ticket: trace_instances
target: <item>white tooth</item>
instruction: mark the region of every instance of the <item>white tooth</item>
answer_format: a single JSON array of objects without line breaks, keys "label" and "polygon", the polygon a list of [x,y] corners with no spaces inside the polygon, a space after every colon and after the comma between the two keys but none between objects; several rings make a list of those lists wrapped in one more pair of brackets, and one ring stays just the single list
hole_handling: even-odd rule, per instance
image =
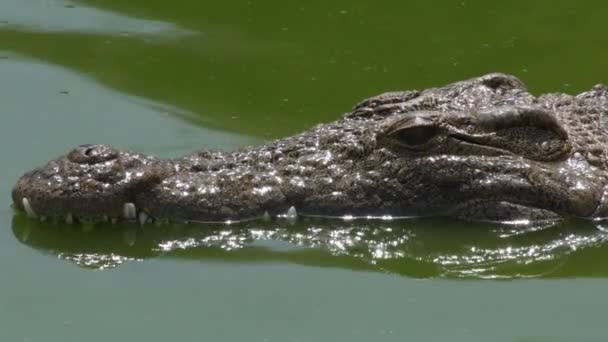
[{"label": "white tooth", "polygon": [[135,220],[137,217],[136,208],[134,204],[135,203],[128,202],[123,205],[123,217],[129,220]]},{"label": "white tooth", "polygon": [[112,217],[110,221],[111,221],[112,224],[116,224],[118,220],[116,217]]},{"label": "white tooth", "polygon": [[67,212],[69,213],[66,216],[66,223],[71,224],[73,224],[74,220],[73,221],[73,216],[71,212]]},{"label": "white tooth", "polygon": [[267,222],[271,220],[271,217],[269,213],[267,212],[269,211],[265,211],[262,217],[262,220]]},{"label": "white tooth", "polygon": [[46,216],[40,216],[40,220],[41,222],[45,222],[47,218]]},{"label": "white tooth", "polygon": [[102,217],[102,221],[107,223],[108,221],[109,223],[109,218],[107,214],[104,214]]},{"label": "white tooth", "polygon": [[140,210],[139,217],[139,221],[141,225],[145,224],[148,218],[148,216],[145,212],[141,211]]},{"label": "white tooth", "polygon": [[27,242],[29,239],[31,233],[31,229],[29,225],[25,225],[24,229],[21,235],[21,241],[23,242]]},{"label": "white tooth", "polygon": [[31,218],[37,218],[37,214],[36,213],[33,209],[28,199],[24,197],[22,200],[22,203],[28,217]]},{"label": "white tooth", "polygon": [[292,206],[288,209],[287,214],[287,218],[296,219],[298,215],[295,207],[293,206]]}]

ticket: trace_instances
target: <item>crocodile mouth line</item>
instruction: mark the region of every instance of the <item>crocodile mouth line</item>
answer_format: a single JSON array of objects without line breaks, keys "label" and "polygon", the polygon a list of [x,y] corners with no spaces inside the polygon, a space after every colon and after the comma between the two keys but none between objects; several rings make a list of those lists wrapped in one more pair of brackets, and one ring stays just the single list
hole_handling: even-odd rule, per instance
[{"label": "crocodile mouth line", "polygon": [[294,221],[299,217],[321,218],[336,219],[340,218],[346,221],[357,219],[368,219],[389,220],[402,218],[406,217],[389,216],[387,215],[381,216],[360,216],[344,215],[339,217],[303,214],[297,212],[295,206],[289,207],[286,212],[273,215],[266,211],[261,215],[243,218],[220,220],[214,221],[210,220],[190,219],[173,219],[157,217],[143,210],[138,209],[135,203],[131,202],[125,202],[122,208],[122,212],[120,216],[110,216],[106,214],[102,214],[96,219],[78,215],[68,211],[65,215],[46,216],[38,214],[27,197],[23,197],[21,201],[22,210],[15,204],[12,205],[13,209],[25,212],[26,216],[31,219],[37,219],[43,222],[52,221],[70,224],[94,224],[99,223],[104,224],[131,223],[143,225],[146,224],[153,224],[160,225],[173,223],[190,224],[222,224],[226,225],[244,223],[258,220],[265,221],[270,221],[273,217],[279,219],[285,219],[289,221]]},{"label": "crocodile mouth line", "polygon": [[[143,210],[138,209],[135,203],[131,202],[127,202],[123,203],[121,215],[117,216],[111,216],[107,214],[101,214],[95,218],[79,215],[69,211],[65,214],[60,216],[58,215],[48,216],[38,214],[27,197],[23,197],[21,201],[22,210],[28,218],[41,220],[41,222],[52,221],[70,224],[88,224],[105,223],[112,224],[123,223],[154,224],[158,225],[174,223],[226,224],[241,223],[261,219],[269,219],[270,215],[266,212],[259,217],[241,218],[234,220],[212,221],[208,221],[193,219],[184,219],[180,220],[157,217]],[[284,216],[297,216],[294,209],[289,212]],[[13,209],[20,210],[16,205],[13,205]]]},{"label": "crocodile mouth line", "polygon": [[302,213],[298,213],[295,206],[291,206],[286,212],[272,215],[267,210],[261,215],[246,218],[230,219],[218,221],[191,219],[184,219],[178,220],[156,217],[143,210],[139,210],[133,202],[127,202],[123,204],[122,213],[121,217],[112,217],[106,214],[100,215],[99,219],[92,219],[77,215],[70,212],[61,216],[51,216],[39,215],[33,207],[28,198],[24,197],[21,202],[23,210],[15,205],[13,205],[13,209],[25,212],[26,216],[31,219],[37,219],[44,223],[49,220],[68,224],[110,224],[127,223],[143,225],[146,224],[154,224],[158,225],[174,223],[189,224],[219,224],[226,225],[237,224],[255,221],[260,221],[267,222],[274,218],[279,219],[284,219],[292,222],[300,218],[324,219],[333,220],[351,221],[358,220],[388,221],[423,218],[427,216],[363,215],[322,215]]}]

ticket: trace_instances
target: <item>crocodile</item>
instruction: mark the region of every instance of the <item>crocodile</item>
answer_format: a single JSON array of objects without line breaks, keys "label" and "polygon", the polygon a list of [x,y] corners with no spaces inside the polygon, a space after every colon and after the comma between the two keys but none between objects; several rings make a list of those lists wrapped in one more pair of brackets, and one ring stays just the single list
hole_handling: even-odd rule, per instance
[{"label": "crocodile", "polygon": [[319,125],[297,135],[233,151],[199,151],[177,158],[165,159],[115,148],[109,145],[80,145],[66,154],[22,175],[12,190],[13,207],[33,218],[74,223],[131,221],[138,222],[231,222],[259,218],[310,216],[339,217],[344,219],[443,216],[495,221],[559,219],[573,217],[600,219],[608,214],[608,168],[606,119],[608,115],[608,87],[599,84],[577,95],[555,93],[533,96],[516,76],[494,73],[421,91],[411,90],[385,93],[362,101],[336,121]]}]

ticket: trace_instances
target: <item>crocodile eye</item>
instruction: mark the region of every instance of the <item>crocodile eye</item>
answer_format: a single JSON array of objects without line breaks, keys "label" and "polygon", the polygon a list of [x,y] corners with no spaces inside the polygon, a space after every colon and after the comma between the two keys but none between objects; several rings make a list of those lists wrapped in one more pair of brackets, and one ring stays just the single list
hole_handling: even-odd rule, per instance
[{"label": "crocodile eye", "polygon": [[439,143],[438,136],[441,136],[443,132],[439,122],[442,113],[427,111],[414,111],[405,113],[387,120],[381,128],[378,138],[379,143],[387,147],[398,151],[404,149],[416,152],[420,152],[433,147],[434,143]]},{"label": "crocodile eye", "polygon": [[395,133],[395,138],[403,145],[411,147],[418,147],[427,144],[431,140],[437,135],[438,131],[437,127],[433,126],[416,126],[412,127],[406,128],[400,130]]}]

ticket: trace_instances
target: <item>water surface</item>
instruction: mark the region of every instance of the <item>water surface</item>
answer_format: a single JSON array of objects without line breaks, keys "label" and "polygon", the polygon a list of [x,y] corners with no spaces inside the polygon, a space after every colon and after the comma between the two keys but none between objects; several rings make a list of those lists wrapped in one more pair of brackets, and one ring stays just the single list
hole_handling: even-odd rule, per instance
[{"label": "water surface", "polygon": [[193,1],[109,0],[64,1],[7,0],[0,3],[0,131],[2,163],[0,175],[0,261],[0,341],[212,340],[217,341],[604,341],[608,333],[604,323],[608,269],[608,232],[603,222],[571,221],[527,226],[475,224],[446,219],[416,219],[387,221],[302,219],[292,223],[282,220],[235,225],[109,226],[82,227],[30,221],[10,210],[9,192],[16,179],[23,172],[82,143],[111,143],[118,147],[168,157],[203,148],[232,149],[301,131],[318,123],[333,120],[362,98],[389,90],[426,88],[495,71],[512,73],[523,79],[534,93],[557,91],[576,93],[608,80],[608,40],[604,29],[608,8],[601,2],[548,1],[495,3],[476,1],[387,2],[382,4],[361,0],[318,2],[241,1],[226,3]]}]

